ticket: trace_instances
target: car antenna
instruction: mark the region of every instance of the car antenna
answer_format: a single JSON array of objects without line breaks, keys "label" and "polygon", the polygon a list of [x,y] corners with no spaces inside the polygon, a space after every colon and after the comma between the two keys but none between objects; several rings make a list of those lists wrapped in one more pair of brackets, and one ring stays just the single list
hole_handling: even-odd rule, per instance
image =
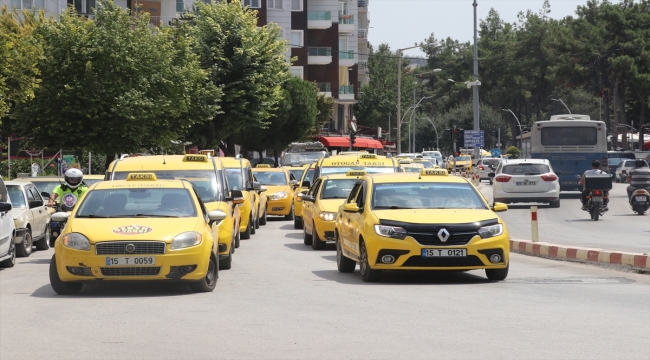
[{"label": "car antenna", "polygon": [[163,165],[166,165],[165,154],[166,152],[164,148],[163,150]]}]

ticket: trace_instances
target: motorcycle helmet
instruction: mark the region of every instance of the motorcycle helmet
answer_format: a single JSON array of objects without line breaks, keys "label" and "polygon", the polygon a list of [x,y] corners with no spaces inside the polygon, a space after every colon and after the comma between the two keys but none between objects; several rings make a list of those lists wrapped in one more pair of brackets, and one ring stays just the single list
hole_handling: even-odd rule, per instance
[{"label": "motorcycle helmet", "polygon": [[65,172],[64,177],[65,182],[70,189],[74,190],[82,183],[83,177],[83,173],[78,169],[72,168],[74,169],[69,169]]}]

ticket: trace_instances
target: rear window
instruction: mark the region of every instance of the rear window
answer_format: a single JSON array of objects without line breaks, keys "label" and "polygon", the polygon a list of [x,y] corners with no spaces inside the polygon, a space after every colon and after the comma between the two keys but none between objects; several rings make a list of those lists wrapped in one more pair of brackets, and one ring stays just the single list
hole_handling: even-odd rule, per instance
[{"label": "rear window", "polygon": [[484,165],[492,166],[493,165],[498,165],[499,161],[498,159],[483,159],[482,161]]},{"label": "rear window", "polygon": [[504,174],[513,175],[538,175],[548,173],[550,172],[549,166],[544,164],[527,164],[517,164],[507,165],[503,166],[502,171],[500,171]]},{"label": "rear window", "polygon": [[633,160],[627,160],[623,166],[626,167],[634,167],[634,165],[635,161]]},{"label": "rear window", "polygon": [[594,127],[543,127],[541,133],[541,143],[545,146],[582,146],[597,145],[597,129]]}]

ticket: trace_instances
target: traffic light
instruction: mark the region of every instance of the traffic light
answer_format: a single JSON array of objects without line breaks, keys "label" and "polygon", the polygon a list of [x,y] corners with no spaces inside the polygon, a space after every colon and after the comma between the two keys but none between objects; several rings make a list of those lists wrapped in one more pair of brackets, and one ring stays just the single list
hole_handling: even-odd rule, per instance
[{"label": "traffic light", "polygon": [[352,150],[352,148],[354,145],[354,144],[356,137],[356,133],[354,131],[350,130],[350,150]]},{"label": "traffic light", "polygon": [[499,129],[494,129],[492,132],[493,136],[496,138],[498,138],[499,134]]},{"label": "traffic light", "polygon": [[458,140],[460,137],[460,130],[458,128],[454,128],[453,131],[453,141],[458,141]]}]

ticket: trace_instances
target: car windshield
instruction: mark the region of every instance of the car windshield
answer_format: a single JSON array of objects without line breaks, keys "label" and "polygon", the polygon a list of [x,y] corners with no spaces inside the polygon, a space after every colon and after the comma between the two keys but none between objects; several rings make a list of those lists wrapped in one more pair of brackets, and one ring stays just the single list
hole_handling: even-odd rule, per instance
[{"label": "car windshield", "polygon": [[495,166],[498,165],[499,161],[498,159],[482,159],[483,165],[491,166]]},{"label": "car windshield", "polygon": [[469,161],[470,159],[470,157],[468,156],[459,156],[455,158],[457,162],[458,161]]},{"label": "car windshield", "polygon": [[226,171],[226,175],[229,187],[232,189],[237,190],[243,190],[244,188],[243,182],[242,171],[240,168],[227,168]]},{"label": "car windshield", "polygon": [[623,160],[624,159],[618,158],[609,158],[608,161],[608,165],[611,166],[618,166]]},{"label": "car windshield", "polygon": [[347,198],[352,188],[358,179],[355,178],[353,179],[333,179],[325,181],[320,196],[321,199],[343,199]]},{"label": "car windshield", "polygon": [[286,185],[288,184],[286,176],[284,172],[272,172],[258,171],[254,171],[254,176],[257,182],[258,182],[262,185],[269,185],[273,186]]},{"label": "car windshield", "polygon": [[365,171],[369,174],[386,173],[394,173],[395,171],[393,167],[367,167],[359,166],[357,167],[323,167],[321,171],[321,175],[340,174],[344,174],[351,170],[358,170]]},{"label": "car windshield", "polygon": [[25,208],[26,206],[24,195],[22,190],[20,186],[14,185],[7,185],[7,190],[11,201],[12,207],[19,208]]},{"label": "car windshield", "polygon": [[412,172],[417,173],[421,172],[422,167],[412,166],[408,166],[403,168],[404,172]]},{"label": "car windshield", "polygon": [[412,183],[387,183],[375,184],[373,192],[372,205],[373,209],[488,209],[480,196],[468,183],[430,183],[414,182]]},{"label": "car windshield", "polygon": [[551,172],[550,171],[549,166],[544,164],[519,163],[521,164],[517,164],[507,165],[503,166],[501,173],[511,175],[539,175]]},{"label": "car windshield", "polygon": [[315,169],[313,168],[309,168],[311,169],[308,169],[303,180],[303,182],[306,181],[310,181],[308,182],[313,183],[313,179],[315,171]]},{"label": "car windshield", "polygon": [[294,169],[290,170],[289,171],[292,176],[293,174],[294,179],[299,180],[300,180],[301,177],[304,171],[304,169],[297,169],[293,170]]},{"label": "car windshield", "polygon": [[57,180],[54,180],[50,181],[33,181],[31,182],[35,185],[39,192],[46,192],[51,194],[55,188],[61,184],[63,182],[61,182]]},{"label": "car windshield", "polygon": [[416,162],[418,164],[422,164],[424,168],[433,168],[434,166],[434,165],[431,161],[425,160],[421,160]]},{"label": "car windshield", "polygon": [[634,167],[634,165],[635,161],[634,161],[629,160],[625,161],[624,167]]},{"label": "car windshield", "polygon": [[[180,170],[176,171],[146,171],[155,173],[158,180],[173,180],[184,179],[192,183],[196,191],[204,202],[211,202],[218,201],[220,191],[215,172],[210,170]],[[113,180],[124,180],[130,172],[116,172]]]},{"label": "car windshield", "polygon": [[319,158],[323,156],[323,154],[319,152],[315,152],[313,153],[290,153],[285,155],[283,161],[283,165],[296,164],[300,164],[311,163],[316,162]]},{"label": "car windshield", "polygon": [[440,157],[442,157],[441,153],[436,151],[430,152],[426,151],[422,153],[424,157],[425,156]]},{"label": "car windshield", "polygon": [[76,218],[128,218],[151,217],[197,217],[197,212],[192,197],[187,189],[171,188],[129,188],[125,189],[92,190],[86,194],[76,214]]}]

